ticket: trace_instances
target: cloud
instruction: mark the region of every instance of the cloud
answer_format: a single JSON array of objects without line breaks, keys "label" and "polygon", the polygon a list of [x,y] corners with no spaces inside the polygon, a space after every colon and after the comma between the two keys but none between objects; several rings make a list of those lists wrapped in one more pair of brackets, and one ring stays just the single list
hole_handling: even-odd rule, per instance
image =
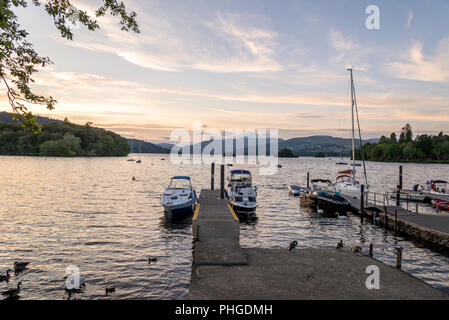
[{"label": "cloud", "polygon": [[[224,13],[219,12],[206,20],[191,16],[169,15],[163,11],[155,9],[153,10],[143,10],[141,19],[147,22],[141,25],[142,33],[136,34],[128,33],[125,37],[117,31],[116,21],[109,18],[102,22],[102,30],[103,36],[81,34],[77,41],[67,43],[70,45],[94,51],[113,53],[129,62],[142,67],[155,70],[172,72],[187,70],[198,70],[221,73],[248,72],[252,73],[278,71],[282,69],[281,64],[275,60],[275,50],[279,34],[266,28],[265,23],[267,19],[259,16]],[[187,23],[190,28],[183,28]]]},{"label": "cloud", "polygon": [[431,82],[439,82],[446,83],[449,79],[449,37],[440,40],[433,55],[425,56],[423,52],[423,45],[419,42],[415,42],[410,49],[406,58],[401,61],[396,61],[389,64],[389,68],[390,74],[397,78]]}]

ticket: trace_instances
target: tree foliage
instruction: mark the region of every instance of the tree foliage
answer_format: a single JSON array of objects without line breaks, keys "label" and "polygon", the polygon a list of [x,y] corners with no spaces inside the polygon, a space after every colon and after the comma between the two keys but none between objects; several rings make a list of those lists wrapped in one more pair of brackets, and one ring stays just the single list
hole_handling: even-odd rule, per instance
[{"label": "tree foliage", "polygon": [[[29,128],[35,133],[39,133],[41,129],[34,116],[27,108],[27,104],[37,104],[44,105],[50,110],[54,109],[56,102],[55,98],[33,93],[30,86],[34,81],[32,77],[37,71],[36,67],[44,67],[51,63],[51,59],[39,55],[34,49],[32,44],[27,41],[28,32],[21,27],[13,9],[19,7],[26,8],[30,2],[33,6],[43,6],[44,10],[53,18],[55,27],[59,30],[62,37],[72,41],[74,35],[70,27],[74,24],[79,23],[92,31],[100,28],[98,22],[85,11],[79,10],[68,0],[0,0],[0,80],[5,85],[7,97],[15,118],[22,120],[24,126]],[[96,18],[109,14],[120,18],[121,30],[139,32],[139,28],[135,19],[137,14],[133,12],[128,13],[123,2],[115,0],[103,0],[102,5],[95,13]]]},{"label": "tree foliage", "polygon": [[[449,161],[449,135],[444,135],[442,131],[437,135],[426,135],[428,134],[418,135],[413,141],[413,134],[411,125],[409,123],[401,129],[399,141],[397,141],[395,132],[391,134],[390,138],[382,136],[377,144],[368,143],[364,145],[365,160],[378,161]],[[361,150],[359,147],[356,151],[356,157],[361,160]]]},{"label": "tree foliage", "polygon": [[41,125],[42,129],[41,134],[37,135],[33,133],[30,129],[17,124],[12,124],[0,123],[0,155],[53,156],[61,156],[65,157],[78,156],[125,156],[130,152],[130,148],[126,139],[113,132],[87,125],[81,126],[66,121],[58,123],[53,123]]}]

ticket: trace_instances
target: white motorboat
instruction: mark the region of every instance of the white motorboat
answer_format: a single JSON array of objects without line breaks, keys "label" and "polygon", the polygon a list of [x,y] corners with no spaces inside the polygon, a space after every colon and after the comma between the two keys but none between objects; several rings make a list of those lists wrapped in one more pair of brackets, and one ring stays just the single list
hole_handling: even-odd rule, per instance
[{"label": "white motorboat", "polygon": [[189,215],[193,213],[195,209],[197,201],[196,193],[192,186],[191,182],[191,178],[187,176],[175,176],[170,179],[170,183],[162,195],[162,199],[161,203],[164,208],[164,213],[167,218],[184,218]]},{"label": "white motorboat", "polygon": [[228,181],[227,196],[229,200],[229,203],[237,215],[242,218],[253,218],[255,214],[258,205],[257,200],[257,187],[253,185],[252,181],[252,177],[250,171],[246,170],[232,170]]},{"label": "white motorboat", "polygon": [[365,163],[364,161],[363,146],[360,128],[359,120],[357,103],[356,98],[353,77],[353,69],[349,68],[350,73],[351,95],[351,109],[352,131],[352,169],[347,170],[339,172],[339,175],[333,185],[333,190],[338,193],[344,197],[348,197],[358,199],[360,199],[361,195],[361,187],[360,183],[356,179],[356,167],[361,166],[361,164],[355,162],[355,119],[354,115],[356,114],[356,118],[358,126],[358,130],[359,138],[361,149],[363,169],[364,169],[365,191],[368,191],[368,186]]},{"label": "white motorboat", "polygon": [[290,194],[294,196],[300,196],[301,193],[307,193],[308,191],[307,189],[296,185],[289,185],[288,188]]}]

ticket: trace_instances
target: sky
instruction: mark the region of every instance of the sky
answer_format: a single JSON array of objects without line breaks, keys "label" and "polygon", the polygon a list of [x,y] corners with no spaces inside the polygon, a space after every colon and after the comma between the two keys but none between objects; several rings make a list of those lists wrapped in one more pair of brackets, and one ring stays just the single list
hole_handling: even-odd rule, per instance
[{"label": "sky", "polygon": [[[385,1],[357,1],[353,0],[319,1],[285,0],[281,1],[183,0],[125,0],[128,9],[136,11],[141,34],[120,31],[117,17],[105,17],[97,19],[102,29],[92,32],[81,26],[74,26],[74,41],[63,39],[41,6],[15,9],[20,24],[30,32],[29,39],[41,55],[49,56],[54,64],[39,71],[35,76],[34,91],[55,97],[59,101],[53,112],[37,105],[30,110],[39,114],[83,124],[87,121],[126,136],[157,142],[168,142],[174,129],[192,129],[194,121],[201,121],[204,130],[277,128],[282,139],[320,134],[350,137],[350,91],[348,66],[353,68],[363,138],[371,138],[397,131],[408,121],[417,134],[449,131],[449,6],[448,0],[418,1],[407,0]],[[364,12],[370,4],[379,7],[379,29],[367,29],[365,22],[369,15]],[[101,1],[73,1],[75,7],[92,12],[101,5]],[[0,110],[10,111],[3,94]]]}]

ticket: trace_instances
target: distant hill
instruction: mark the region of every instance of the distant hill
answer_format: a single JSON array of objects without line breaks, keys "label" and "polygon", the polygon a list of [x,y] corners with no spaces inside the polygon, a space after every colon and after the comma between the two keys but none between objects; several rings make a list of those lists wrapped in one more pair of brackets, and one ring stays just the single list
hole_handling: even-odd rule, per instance
[{"label": "distant hill", "polygon": [[[285,149],[288,149],[292,151],[293,155],[298,156],[315,156],[320,153],[322,153],[326,156],[340,156],[341,151],[342,156],[349,157],[351,154],[352,140],[348,138],[341,138],[323,135],[313,136],[289,139],[287,140],[279,139],[278,144],[278,151]],[[368,142],[373,143],[378,142],[378,139],[369,139],[363,140],[363,144]],[[203,141],[201,144],[201,151],[211,142],[209,141]],[[248,154],[247,137],[245,140],[245,145],[243,150],[244,154]],[[198,148],[198,145],[191,145],[190,148],[192,154],[194,149]],[[233,154],[237,152],[235,141],[233,141]],[[225,142],[223,139],[222,144],[222,149],[224,153]],[[268,142],[266,145],[266,150],[269,151],[270,146]],[[358,140],[356,140],[355,147],[359,146]],[[242,150],[237,150],[241,154]]]},{"label": "distant hill", "polygon": [[[352,139],[346,138],[341,138],[324,135],[318,135],[307,137],[297,138],[281,141],[279,144],[279,148],[289,148],[295,155],[304,156],[314,156],[318,153],[323,153],[327,156],[340,156],[340,151],[343,156],[347,157],[351,155],[352,143]],[[363,143],[371,142],[371,143],[379,141],[377,139],[368,139],[363,141]],[[358,138],[355,143],[356,148],[360,144]]]},{"label": "distant hill", "polygon": [[164,149],[171,150],[171,149],[174,145],[175,144],[167,143],[158,143],[155,145]]},{"label": "distant hill", "polygon": [[[13,124],[21,124],[21,121],[12,119],[12,114],[7,112],[0,112],[0,122],[4,123]],[[39,124],[59,123],[61,123],[64,121],[49,118],[49,117],[36,116],[36,119]]]},{"label": "distant hill", "polygon": [[170,151],[169,149],[163,148],[159,146],[152,143],[141,140],[135,139],[127,139],[129,145],[131,149],[131,153],[169,153]]},{"label": "distant hill", "polygon": [[34,134],[30,129],[22,127],[20,122],[11,120],[11,114],[2,113],[0,121],[0,155],[46,156],[64,157],[85,156],[91,157],[104,156],[126,156],[130,149],[126,139],[115,133],[107,130],[91,126],[90,124],[82,125],[73,124],[68,121],[62,121],[54,120],[42,117],[38,117],[37,121],[42,125],[42,132],[39,134]]}]

